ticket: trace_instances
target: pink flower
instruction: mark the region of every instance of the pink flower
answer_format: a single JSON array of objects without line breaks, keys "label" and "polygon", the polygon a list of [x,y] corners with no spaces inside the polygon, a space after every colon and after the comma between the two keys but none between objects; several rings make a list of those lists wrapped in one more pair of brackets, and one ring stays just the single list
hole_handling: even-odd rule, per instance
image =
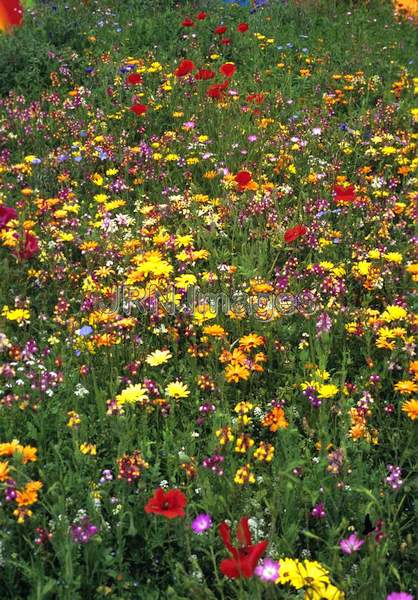
[{"label": "pink flower", "polygon": [[414,596],[410,594],[405,592],[391,592],[386,598],[386,600],[414,600]]},{"label": "pink flower", "polygon": [[349,555],[359,550],[365,541],[358,538],[356,533],[352,533],[348,538],[344,539],[339,542],[340,547],[343,553]]},{"label": "pink flower", "polygon": [[273,582],[277,580],[279,576],[280,565],[278,561],[275,561],[270,558],[266,558],[258,564],[255,570],[255,575],[260,578],[261,581],[268,582]]},{"label": "pink flower", "polygon": [[205,513],[198,515],[192,522],[192,526],[191,524],[193,531],[197,534],[201,534],[206,531],[211,527],[212,527],[212,519],[210,515]]}]

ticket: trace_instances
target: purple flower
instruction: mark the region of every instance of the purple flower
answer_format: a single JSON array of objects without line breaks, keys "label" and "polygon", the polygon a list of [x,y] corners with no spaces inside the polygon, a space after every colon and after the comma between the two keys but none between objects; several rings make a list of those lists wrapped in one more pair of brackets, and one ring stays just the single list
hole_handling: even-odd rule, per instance
[{"label": "purple flower", "polygon": [[414,596],[410,594],[405,592],[391,592],[386,598],[386,600],[414,600]]},{"label": "purple flower", "polygon": [[327,515],[324,504],[321,502],[314,506],[311,512],[311,516],[318,519],[322,519],[326,517]]},{"label": "purple flower", "polygon": [[207,530],[212,526],[212,519],[210,515],[204,513],[197,516],[192,522],[191,526],[193,530],[196,534],[201,534]]},{"label": "purple flower", "polygon": [[348,538],[344,539],[339,542],[340,547],[343,553],[349,555],[359,550],[365,541],[358,538],[356,533],[352,533]]},{"label": "purple flower", "polygon": [[318,318],[316,323],[317,337],[319,337],[324,333],[325,333],[329,332],[332,326],[332,321],[328,314],[324,313],[321,313]]},{"label": "purple flower", "polygon": [[99,532],[99,528],[91,523],[88,516],[85,516],[80,519],[72,524],[70,528],[70,531],[73,542],[77,544],[85,544],[95,535]]},{"label": "purple flower", "polygon": [[279,571],[280,565],[278,561],[275,561],[270,558],[266,558],[255,568],[255,575],[263,581],[268,582],[273,582],[277,580],[279,576]]},{"label": "purple flower", "polygon": [[402,486],[403,482],[401,478],[401,470],[399,466],[388,465],[387,467],[389,474],[385,479],[386,482],[392,489],[397,490]]}]

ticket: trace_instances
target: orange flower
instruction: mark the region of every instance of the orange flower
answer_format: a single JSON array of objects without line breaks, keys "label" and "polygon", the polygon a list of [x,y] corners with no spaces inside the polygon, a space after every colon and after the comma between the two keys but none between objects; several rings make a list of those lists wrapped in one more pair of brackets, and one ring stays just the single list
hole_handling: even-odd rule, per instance
[{"label": "orange flower", "polygon": [[17,491],[16,502],[19,506],[29,506],[37,502],[38,498],[38,492],[42,487],[42,483],[38,481],[30,481],[25,487],[22,491]]},{"label": "orange flower", "polygon": [[400,394],[404,395],[411,394],[417,391],[418,391],[418,386],[415,382],[408,380],[402,380],[404,381],[400,381],[394,385],[394,387]]},{"label": "orange flower", "polygon": [[266,414],[262,421],[262,425],[269,428],[271,432],[275,432],[279,429],[288,427],[288,422],[286,419],[284,411],[281,407],[274,407],[270,412]]},{"label": "orange flower", "polygon": [[6,481],[9,477],[9,465],[7,461],[3,462],[0,462],[0,482],[2,481]]},{"label": "orange flower", "polygon": [[255,348],[259,346],[264,345],[265,342],[263,336],[259,335],[255,333],[251,333],[247,335],[240,338],[239,343],[240,348],[246,351]]},{"label": "orange flower", "polygon": [[233,363],[235,364],[230,364],[226,366],[225,373],[225,377],[228,383],[232,382],[237,383],[241,380],[247,380],[250,375],[250,371],[245,367],[239,364]]},{"label": "orange flower", "polygon": [[410,399],[412,400],[405,401],[402,405],[402,411],[406,413],[411,420],[415,420],[418,419],[418,400],[414,399]]},{"label": "orange flower", "polygon": [[222,326],[214,324],[215,325],[209,325],[203,328],[203,333],[206,335],[211,336],[217,338],[224,338],[226,335],[225,329]]},{"label": "orange flower", "polygon": [[35,462],[37,459],[37,449],[33,447],[29,446],[25,446],[18,449],[22,452],[23,456],[23,463],[25,464],[29,462]]},{"label": "orange flower", "polygon": [[13,456],[14,452],[16,452],[17,449],[21,447],[18,440],[13,440],[12,442],[8,442],[0,444],[0,456]]}]

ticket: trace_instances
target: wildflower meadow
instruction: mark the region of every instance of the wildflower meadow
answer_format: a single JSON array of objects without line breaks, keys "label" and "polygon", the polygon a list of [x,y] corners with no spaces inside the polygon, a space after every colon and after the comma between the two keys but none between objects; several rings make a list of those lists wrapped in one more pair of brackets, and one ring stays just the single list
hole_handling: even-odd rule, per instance
[{"label": "wildflower meadow", "polygon": [[324,0],[181,1],[163,0],[0,0],[0,593],[4,600],[218,600],[418,600],[417,479],[418,365],[415,352],[417,260],[418,34],[415,2]]}]

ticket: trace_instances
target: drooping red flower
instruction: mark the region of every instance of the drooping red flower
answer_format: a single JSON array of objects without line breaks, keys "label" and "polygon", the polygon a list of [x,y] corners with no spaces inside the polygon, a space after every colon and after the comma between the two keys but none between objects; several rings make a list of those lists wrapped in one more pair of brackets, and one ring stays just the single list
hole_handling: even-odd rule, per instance
[{"label": "drooping red flower", "polygon": [[224,38],[219,42],[223,45],[229,45],[231,43],[231,39],[229,38]]},{"label": "drooping red flower", "polygon": [[0,205],[0,229],[1,229],[5,228],[10,220],[15,219],[17,218],[17,214],[16,210],[12,207],[9,207],[4,205]]},{"label": "drooping red flower", "polygon": [[305,225],[303,225],[299,224],[294,227],[287,230],[284,235],[284,239],[286,243],[290,243],[303,236],[307,233],[307,229]]},{"label": "drooping red flower", "polygon": [[238,24],[237,31],[241,33],[248,31],[249,27],[247,23],[242,22]]},{"label": "drooping red flower", "polygon": [[233,76],[237,69],[236,68],[235,64],[231,62],[227,62],[229,63],[224,63],[219,69],[220,73],[224,75],[225,77],[229,78]]},{"label": "drooping red flower", "polygon": [[252,179],[252,174],[247,171],[242,171],[238,172],[234,179],[235,179],[235,181],[241,189],[248,185]]},{"label": "drooping red flower", "polygon": [[206,92],[206,95],[211,98],[216,99],[220,99],[224,97],[225,91],[228,86],[228,81],[224,81],[226,82],[222,84],[214,84],[210,86],[209,87]]},{"label": "drooping red flower", "polygon": [[251,540],[251,536],[248,525],[248,517],[242,517],[238,524],[236,532],[239,544],[238,548],[233,546],[231,540],[231,531],[229,525],[225,522],[220,524],[218,530],[222,540],[225,546],[231,554],[233,558],[221,560],[220,569],[225,576],[232,578],[237,578],[242,577],[249,578],[253,576],[256,566],[268,545],[268,541],[262,541],[257,544],[253,545]]},{"label": "drooping red flower", "polygon": [[211,70],[207,69],[201,69],[196,73],[195,78],[197,80],[207,80],[211,79],[215,77],[215,72]]},{"label": "drooping red flower", "polygon": [[216,27],[214,32],[216,33],[214,34],[222,35],[227,31],[227,27],[223,25],[220,25]]},{"label": "drooping red flower", "polygon": [[198,13],[196,17],[197,20],[205,20],[207,16],[207,15],[208,14],[203,11],[202,11]]},{"label": "drooping red flower", "polygon": [[338,202],[353,202],[356,198],[355,189],[353,185],[343,186],[335,184],[333,189],[334,199]]},{"label": "drooping red flower", "polygon": [[148,108],[148,106],[143,104],[135,104],[131,106],[131,111],[135,113],[135,114],[139,116],[144,114],[147,112]]},{"label": "drooping red flower", "polygon": [[187,17],[183,20],[182,25],[184,27],[193,27],[194,25],[194,21]]},{"label": "drooping red flower", "polygon": [[194,64],[191,60],[185,59],[183,60],[182,60],[177,68],[174,73],[176,77],[181,77],[189,74],[193,72],[196,68]]},{"label": "drooping red flower", "polygon": [[178,517],[184,517],[185,513],[184,508],[187,503],[187,498],[179,489],[172,489],[165,492],[163,488],[158,488],[155,492],[153,496],[144,507],[145,512],[160,515],[170,519]]},{"label": "drooping red flower", "polygon": [[132,73],[127,77],[126,82],[126,83],[130,85],[134,85],[141,84],[143,81],[141,74],[137,73]]},{"label": "drooping red flower", "polygon": [[[38,240],[36,236],[26,231],[25,233],[24,242],[20,241],[17,249],[13,253],[21,259],[30,259],[34,256],[39,252],[39,247]],[[20,237],[16,232],[15,237]]]}]

